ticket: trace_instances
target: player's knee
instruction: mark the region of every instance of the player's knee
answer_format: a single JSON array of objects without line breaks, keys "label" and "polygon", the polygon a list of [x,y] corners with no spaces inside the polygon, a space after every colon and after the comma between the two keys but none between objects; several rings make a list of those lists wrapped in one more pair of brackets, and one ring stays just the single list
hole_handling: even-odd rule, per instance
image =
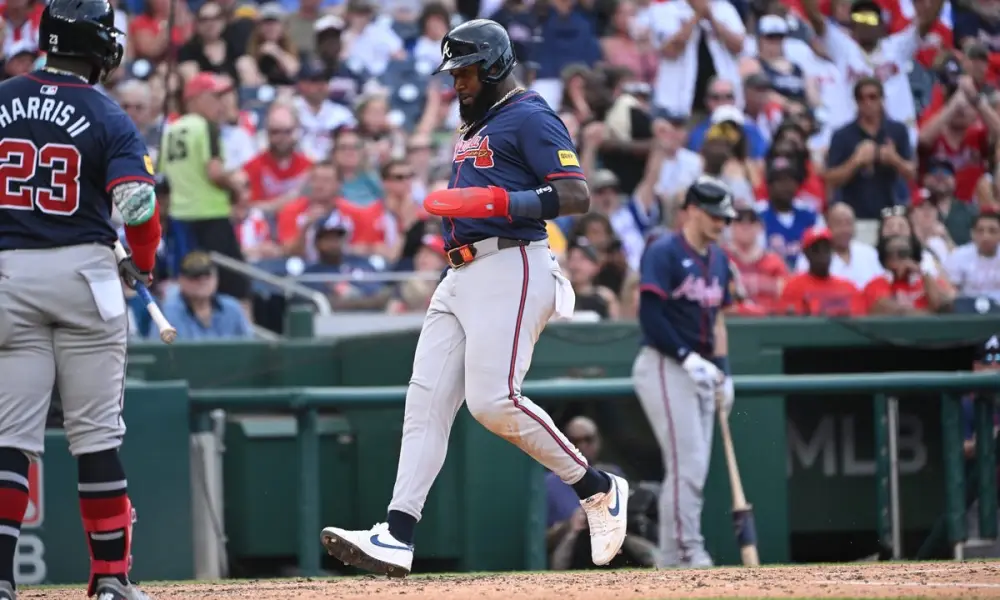
[{"label": "player's knee", "polygon": [[468,392],[466,400],[466,404],[473,417],[487,429],[499,435],[505,435],[510,425],[506,409],[511,401],[505,396],[499,396]]}]

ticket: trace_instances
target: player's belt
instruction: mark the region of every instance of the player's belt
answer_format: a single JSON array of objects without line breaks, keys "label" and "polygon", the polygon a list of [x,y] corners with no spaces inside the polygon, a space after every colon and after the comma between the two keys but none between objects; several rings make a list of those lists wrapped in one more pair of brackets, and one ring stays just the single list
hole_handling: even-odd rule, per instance
[{"label": "player's belt", "polygon": [[513,239],[495,237],[450,249],[446,253],[448,263],[453,269],[457,269],[470,263],[478,257],[481,258],[505,249],[517,247],[524,247],[534,243],[526,240]]}]

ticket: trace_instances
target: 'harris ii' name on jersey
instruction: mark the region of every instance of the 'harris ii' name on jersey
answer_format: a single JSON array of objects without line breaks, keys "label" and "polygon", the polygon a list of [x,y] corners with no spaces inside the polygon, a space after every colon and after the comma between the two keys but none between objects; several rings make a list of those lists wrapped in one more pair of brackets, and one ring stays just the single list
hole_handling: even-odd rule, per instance
[{"label": "'harris ii' name on jersey", "polygon": [[113,244],[117,235],[111,223],[112,204],[110,190],[118,184],[133,181],[153,183],[153,165],[136,128],[125,112],[111,99],[72,75],[41,70],[0,83],[0,250],[60,247],[88,243]]},{"label": "'harris ii' name on jersey", "polygon": [[5,101],[0,107],[0,128],[6,128],[16,121],[26,119],[46,121],[63,128],[70,137],[75,138],[91,127],[91,122],[86,116],[78,115],[76,106],[60,99],[55,98],[58,92],[58,86],[52,85],[44,85],[39,88],[39,95],[22,98],[15,97]]}]

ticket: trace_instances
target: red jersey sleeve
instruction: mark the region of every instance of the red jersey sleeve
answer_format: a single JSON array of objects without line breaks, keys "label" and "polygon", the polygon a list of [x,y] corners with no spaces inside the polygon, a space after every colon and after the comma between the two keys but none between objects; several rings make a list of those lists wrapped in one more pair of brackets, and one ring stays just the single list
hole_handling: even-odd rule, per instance
[{"label": "red jersey sleeve", "polygon": [[258,155],[246,163],[243,167],[243,171],[246,173],[250,189],[250,198],[251,202],[257,202],[265,199],[262,177],[262,170],[261,155]]},{"label": "red jersey sleeve", "polygon": [[277,216],[277,238],[280,243],[288,243],[295,239],[298,235],[300,230],[299,223],[299,219],[308,206],[308,199],[304,198],[300,198],[279,209]]},{"label": "red jersey sleeve", "polygon": [[351,244],[366,245],[383,243],[385,239],[384,231],[380,230],[378,226],[383,214],[381,202],[377,202],[365,207],[361,207],[351,203],[341,198],[337,203],[337,209],[353,223],[353,231],[351,237]]}]

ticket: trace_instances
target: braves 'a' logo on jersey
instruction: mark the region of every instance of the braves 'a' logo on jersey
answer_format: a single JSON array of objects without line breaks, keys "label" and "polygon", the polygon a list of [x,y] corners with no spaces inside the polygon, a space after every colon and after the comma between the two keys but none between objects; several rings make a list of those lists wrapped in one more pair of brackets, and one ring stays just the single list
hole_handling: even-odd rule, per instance
[{"label": "braves 'a' logo on jersey", "polygon": [[492,168],[495,164],[493,157],[494,153],[489,144],[489,136],[481,136],[477,135],[467,140],[462,139],[456,144],[454,156],[454,162],[459,163],[471,158],[473,159],[473,166],[478,169],[481,168]]},{"label": "braves 'a' logo on jersey", "polygon": [[672,293],[672,298],[677,299],[684,298],[698,304],[703,307],[717,307],[722,304],[723,296],[723,290],[717,277],[713,277],[711,284],[707,283],[704,277],[699,277],[689,273],[680,285]]}]

